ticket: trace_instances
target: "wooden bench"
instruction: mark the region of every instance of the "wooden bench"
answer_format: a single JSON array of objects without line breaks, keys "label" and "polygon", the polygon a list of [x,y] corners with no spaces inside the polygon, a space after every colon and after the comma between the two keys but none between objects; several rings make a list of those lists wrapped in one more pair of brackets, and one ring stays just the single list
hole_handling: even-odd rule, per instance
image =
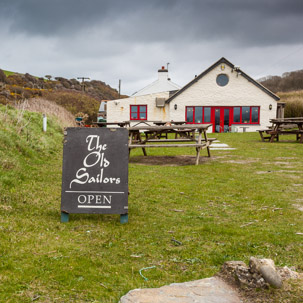
[{"label": "wooden bench", "polygon": [[[296,140],[299,141],[299,139],[302,144],[303,142],[303,130],[285,130],[285,127],[284,130],[280,129],[276,130],[270,129],[257,130],[259,133],[262,141],[264,142],[267,140],[271,142],[273,142],[274,139],[276,139],[276,141],[279,141],[279,136],[282,135],[288,135],[295,134],[296,136]],[[265,134],[269,135],[267,136],[263,135]]]},{"label": "wooden bench", "polygon": [[[149,139],[148,142],[195,142],[195,140],[191,139],[181,138],[179,139],[161,139],[163,140],[155,139]],[[209,139],[207,140],[212,142],[218,139],[216,138],[207,138]],[[205,139],[200,140],[203,141],[205,141]]]},{"label": "wooden bench", "polygon": [[296,140],[299,141],[301,142],[299,143],[303,143],[303,130],[280,130],[276,131],[273,131],[269,133],[279,136],[280,135],[284,135],[295,134],[296,136]]},{"label": "wooden bench", "polygon": [[204,143],[200,143],[202,144],[133,144],[129,145],[129,148],[159,148],[176,147],[205,147],[210,144]]},{"label": "wooden bench", "polygon": [[[256,130],[259,132],[262,142],[265,142],[266,140],[270,141],[271,137],[271,136],[269,132],[273,130],[271,129],[264,129],[260,130]],[[278,136],[277,138],[277,142],[279,140]],[[265,134],[268,134],[268,136],[263,135]]]},{"label": "wooden bench", "polygon": [[[129,127],[129,141],[128,145],[129,149],[129,153],[133,149],[138,148],[142,148],[145,157],[147,155],[145,148],[156,148],[187,147],[195,148],[196,152],[196,159],[195,164],[198,165],[199,163],[199,157],[201,149],[206,148],[209,157],[211,156],[209,147],[213,140],[217,140],[214,138],[208,139],[207,134],[207,130],[212,124],[203,125],[197,124],[191,125],[175,125],[153,126]],[[175,136],[175,138],[169,138],[167,134],[171,134]],[[141,131],[145,133],[145,139],[141,135]],[[198,137],[195,136],[198,131]],[[181,142],[185,142],[185,144],[180,144]],[[179,138],[176,137],[181,134]],[[167,143],[170,142],[171,144]]]}]

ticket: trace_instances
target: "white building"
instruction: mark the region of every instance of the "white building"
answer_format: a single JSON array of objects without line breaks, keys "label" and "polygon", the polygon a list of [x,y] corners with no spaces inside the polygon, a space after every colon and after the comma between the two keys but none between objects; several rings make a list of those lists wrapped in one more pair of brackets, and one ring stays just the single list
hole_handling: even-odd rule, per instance
[{"label": "white building", "polygon": [[164,68],[164,66],[161,67],[163,68],[158,70],[158,79],[149,85],[135,93],[131,96],[139,96],[156,93],[165,92],[174,92],[178,91],[181,87],[178,85],[172,82],[168,75],[168,70]]},{"label": "white building", "polygon": [[[283,116],[283,108],[278,103],[279,97],[257,82],[245,73],[238,67],[234,65],[224,58],[222,58],[196,77],[182,88],[176,92],[167,91],[161,92],[147,90],[149,86],[139,92],[130,98],[115,100],[107,103],[107,121],[111,122],[128,121],[137,122],[142,120],[147,121],[185,121],[190,124],[212,124],[211,132],[223,132],[239,130],[240,127],[246,127],[248,131],[254,131],[261,128],[266,128],[269,124],[270,119]],[[143,95],[142,93],[151,92]]]}]

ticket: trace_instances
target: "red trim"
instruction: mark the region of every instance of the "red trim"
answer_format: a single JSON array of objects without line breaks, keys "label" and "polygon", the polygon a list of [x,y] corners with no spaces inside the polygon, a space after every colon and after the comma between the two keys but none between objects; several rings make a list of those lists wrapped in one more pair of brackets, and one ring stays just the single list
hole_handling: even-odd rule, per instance
[{"label": "red trim", "polygon": [[[200,124],[211,123],[211,115],[210,117],[210,121],[205,121],[205,116],[204,111],[205,113],[205,108],[210,108],[211,111],[211,107],[209,106],[206,107],[202,106],[186,106],[185,115],[185,121],[187,121],[187,112],[188,108],[193,108],[193,122],[185,122],[188,124]],[[200,122],[195,122],[196,118],[196,108],[201,108],[202,110],[202,121]]]},{"label": "red trim", "polygon": [[[239,125],[256,125],[260,124],[260,106],[202,106],[202,118],[202,122],[200,123],[195,122],[195,111],[197,107],[201,107],[201,106],[186,106],[185,115],[185,121],[187,121],[187,112],[189,108],[192,108],[193,112],[193,121],[191,122],[185,122],[188,124],[204,124],[209,123],[213,124],[213,131],[215,131],[215,111],[216,109],[220,109],[220,125],[222,120],[223,122],[224,120],[224,109],[229,109],[229,126],[234,125],[232,124]],[[249,109],[249,122],[247,123],[242,122],[242,111],[243,107],[248,107]],[[234,109],[239,107],[240,111],[240,121],[238,122],[234,122]],[[258,111],[258,121],[256,122],[252,122],[252,109],[257,107]],[[210,116],[211,121],[205,121],[205,109],[209,107],[211,111]]]},{"label": "red trim", "polygon": [[[232,107],[232,120],[231,118],[232,124],[242,124],[249,125],[260,124],[260,106],[236,106]],[[242,122],[242,108],[244,107],[249,107],[250,109],[250,118],[248,123],[246,123]],[[240,122],[235,122],[233,121],[234,113],[234,108],[236,108],[239,107],[240,109]],[[252,122],[252,108],[258,108],[258,121],[256,122]]]},{"label": "red trim", "polygon": [[[139,120],[147,120],[147,105],[143,105],[142,104],[138,105],[130,105],[130,120],[138,121]],[[144,107],[145,109],[145,111],[144,112],[140,112],[140,107]],[[133,118],[132,115],[132,113],[136,113],[137,117],[138,118]],[[140,118],[140,114],[144,114],[143,113],[145,114],[145,118]],[[133,112],[132,109],[135,109]]]}]

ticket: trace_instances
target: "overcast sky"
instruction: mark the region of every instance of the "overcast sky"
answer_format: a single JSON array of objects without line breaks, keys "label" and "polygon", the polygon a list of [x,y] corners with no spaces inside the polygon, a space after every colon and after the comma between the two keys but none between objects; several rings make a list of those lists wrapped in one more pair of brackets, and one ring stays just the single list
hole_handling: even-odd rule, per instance
[{"label": "overcast sky", "polygon": [[303,0],[107,0],[0,0],[0,68],[40,76],[49,75],[73,78],[84,76],[103,81],[117,89],[119,79],[122,80],[122,93],[130,95],[157,79],[157,70],[169,62],[169,73],[172,81],[182,86],[222,57],[241,67],[243,71],[256,79],[266,75],[280,75],[284,72],[303,69]]}]

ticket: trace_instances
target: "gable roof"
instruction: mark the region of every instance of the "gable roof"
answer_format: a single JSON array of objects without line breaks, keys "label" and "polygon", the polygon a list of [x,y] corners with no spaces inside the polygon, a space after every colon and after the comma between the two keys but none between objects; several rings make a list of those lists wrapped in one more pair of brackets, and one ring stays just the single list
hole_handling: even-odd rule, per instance
[{"label": "gable roof", "polygon": [[168,70],[164,68],[164,65],[162,68],[158,70],[158,79],[147,86],[132,94],[132,96],[138,96],[155,93],[170,91],[175,91],[180,89],[181,87],[175,83],[171,81],[171,80],[168,76]]},{"label": "gable roof", "polygon": [[[232,68],[235,68],[235,65],[234,65],[226,59],[223,57],[220,59],[203,72],[199,75],[196,77],[182,88],[168,99],[167,98],[166,103],[170,103],[174,98],[181,94],[195,83],[197,82],[203,77],[217,66],[224,63]],[[258,82],[256,81],[245,73],[240,69],[238,69],[238,70],[244,78],[245,78],[250,82],[266,93],[277,101],[281,99],[280,98],[268,89]]]}]

